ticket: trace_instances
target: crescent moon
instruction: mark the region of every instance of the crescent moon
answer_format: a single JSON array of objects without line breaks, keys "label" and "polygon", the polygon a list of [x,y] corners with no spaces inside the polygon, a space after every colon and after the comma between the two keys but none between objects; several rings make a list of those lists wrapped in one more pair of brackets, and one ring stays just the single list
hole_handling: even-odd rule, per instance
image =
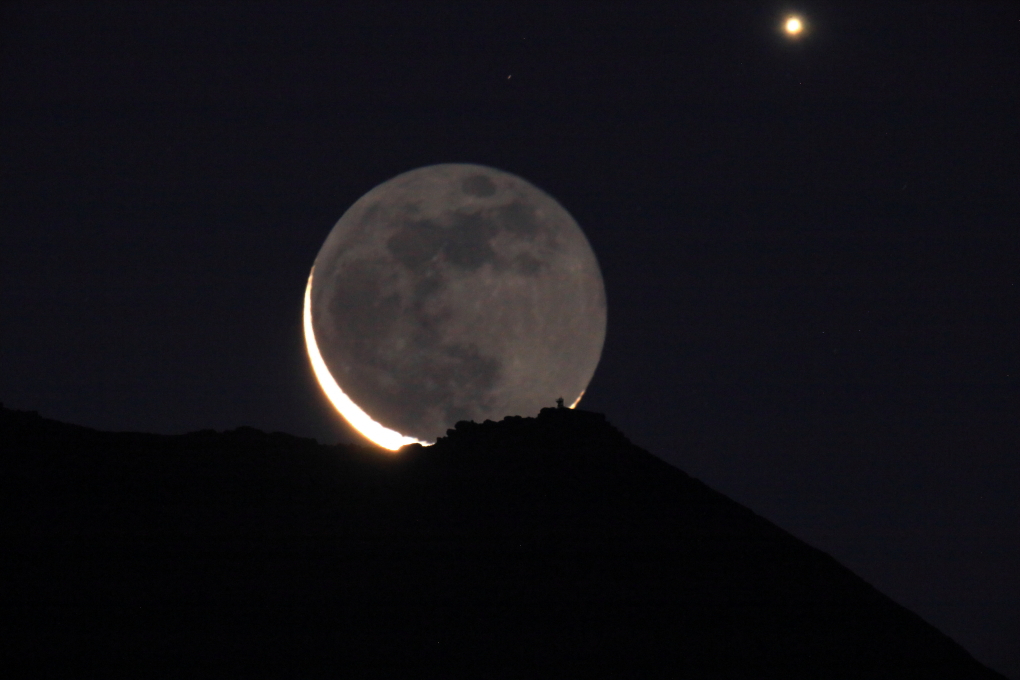
[{"label": "crescent moon", "polygon": [[364,436],[379,446],[390,451],[395,451],[406,445],[417,443],[427,445],[428,443],[401,434],[380,424],[374,420],[351,400],[338,385],[324,362],[315,339],[311,309],[311,296],[314,266],[309,276],[304,299],[303,325],[307,351],[315,375],[323,391],[336,409],[350,424]]},{"label": "crescent moon", "polygon": [[317,256],[306,288],[303,323],[308,355],[319,384],[338,412],[367,439],[392,452],[413,442],[428,446],[460,421],[481,421],[536,414],[557,396],[569,398],[573,409],[583,396],[600,357],[605,334],[606,308],[604,285],[594,253],[576,221],[554,198],[517,176],[492,168],[470,164],[439,164],[408,171],[373,188],[350,207],[331,230]]}]

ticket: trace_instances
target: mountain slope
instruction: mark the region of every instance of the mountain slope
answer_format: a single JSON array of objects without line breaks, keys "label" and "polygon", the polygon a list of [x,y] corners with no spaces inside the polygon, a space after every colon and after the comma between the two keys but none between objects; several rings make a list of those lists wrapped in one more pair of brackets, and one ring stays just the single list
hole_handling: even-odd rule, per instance
[{"label": "mountain slope", "polygon": [[99,432],[5,409],[0,414],[0,470],[2,639],[9,660],[52,669],[144,671],[146,676],[202,672],[272,676],[446,677],[931,678],[1000,678],[931,626],[884,596],[832,559],[634,445],[596,413],[547,408],[536,418],[508,418],[499,423],[461,423],[433,447],[408,446],[395,456],[248,429],[173,436]]}]

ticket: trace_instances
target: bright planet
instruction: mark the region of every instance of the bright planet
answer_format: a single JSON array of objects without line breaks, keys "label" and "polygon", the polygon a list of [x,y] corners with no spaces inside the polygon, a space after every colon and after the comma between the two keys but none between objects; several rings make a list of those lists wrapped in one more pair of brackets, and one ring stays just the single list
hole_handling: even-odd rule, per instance
[{"label": "bright planet", "polygon": [[577,406],[593,375],[601,355],[606,329],[606,296],[599,266],[585,235],[570,214],[550,196],[516,175],[476,164],[439,164],[406,172],[372,189],[347,210],[333,228],[316,257],[305,293],[304,329],[309,358],[320,385],[340,414],[368,439],[391,451],[415,441],[429,445],[460,420],[498,420],[510,415],[531,416],[562,398],[569,407]]},{"label": "bright planet", "polygon": [[785,19],[784,28],[787,34],[794,37],[800,35],[803,31],[804,27],[802,19],[794,14]]}]

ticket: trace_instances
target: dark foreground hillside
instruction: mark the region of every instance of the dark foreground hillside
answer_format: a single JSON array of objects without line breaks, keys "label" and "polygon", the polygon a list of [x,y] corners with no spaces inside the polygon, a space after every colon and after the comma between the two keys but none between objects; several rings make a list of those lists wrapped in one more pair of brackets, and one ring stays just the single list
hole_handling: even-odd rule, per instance
[{"label": "dark foreground hillside", "polygon": [[509,418],[499,423],[462,423],[432,448],[408,447],[397,456],[247,429],[173,436],[99,432],[5,409],[0,412],[0,645],[4,669],[33,668],[25,677],[131,675],[138,677],[355,677],[858,678],[999,678],[941,633],[878,592],[830,558],[630,443],[597,414],[547,408],[535,419]]}]

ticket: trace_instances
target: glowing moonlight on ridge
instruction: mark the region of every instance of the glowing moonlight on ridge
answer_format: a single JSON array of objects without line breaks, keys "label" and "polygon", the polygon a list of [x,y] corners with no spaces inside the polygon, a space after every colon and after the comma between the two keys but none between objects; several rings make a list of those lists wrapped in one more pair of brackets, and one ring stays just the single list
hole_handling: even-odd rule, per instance
[{"label": "glowing moonlight on ridge", "polygon": [[579,225],[554,199],[519,177],[485,166],[443,163],[406,172],[372,189],[347,210],[330,233],[317,256],[306,287],[303,323],[310,363],[325,394],[352,426],[379,446],[393,450],[412,442],[431,443],[459,420],[497,420],[509,415],[531,416],[561,397],[573,407],[579,402],[598,364],[605,336],[607,302],[598,263]]}]

